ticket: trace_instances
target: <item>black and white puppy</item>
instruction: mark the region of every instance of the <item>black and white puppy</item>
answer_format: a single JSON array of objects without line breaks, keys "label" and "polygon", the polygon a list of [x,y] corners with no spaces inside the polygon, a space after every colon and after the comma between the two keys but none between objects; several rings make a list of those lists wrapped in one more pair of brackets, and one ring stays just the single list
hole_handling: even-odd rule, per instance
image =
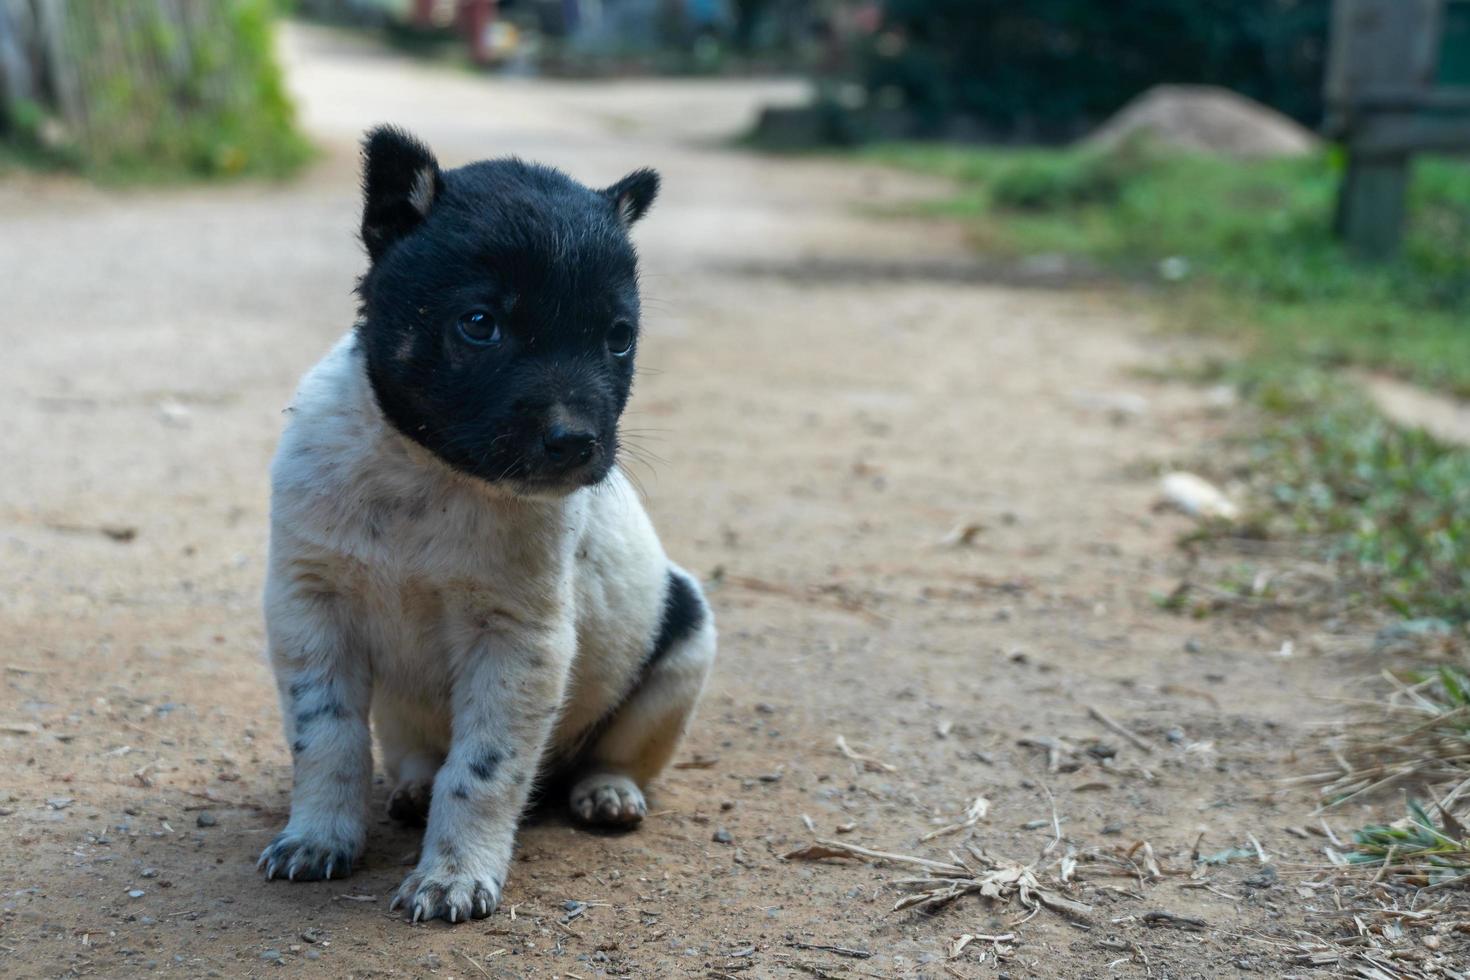
[{"label": "black and white puppy", "polygon": [[364,850],[372,762],[370,714],[393,789],[390,814],[428,820],[420,860],[393,900],[413,919],[486,917],[501,900],[519,819],[538,778],[565,776],[573,815],[590,824],[635,825],[647,812],[642,788],[665,766],[685,729],[715,654],[714,624],[696,581],[670,562],[617,460],[619,419],[629,396],[639,338],[637,262],[627,229],[649,209],[659,186],[656,173],[640,169],[606,190],[591,190],[553,169],[506,158],[443,171],[425,145],[397,129],[379,128],[366,138],[362,236],[372,263],[360,283],[360,322],[302,379],[272,469],[271,545],[265,599],[269,646],[295,769],[290,820],[259,858],[267,876],[306,880],[347,876]]}]

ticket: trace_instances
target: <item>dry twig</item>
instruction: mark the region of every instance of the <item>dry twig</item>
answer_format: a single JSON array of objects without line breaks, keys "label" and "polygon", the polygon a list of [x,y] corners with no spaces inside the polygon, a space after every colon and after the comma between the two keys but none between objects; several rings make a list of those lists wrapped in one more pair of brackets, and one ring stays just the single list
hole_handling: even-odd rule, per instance
[{"label": "dry twig", "polygon": [[908,893],[895,904],[894,911],[911,908],[936,909],[970,893],[1002,903],[1014,900],[1032,915],[1044,908],[1087,922],[1092,910],[1090,906],[1067,897],[1061,892],[1062,882],[1055,887],[1041,884],[1041,872],[1035,865],[989,856],[971,841],[965,844],[969,860],[951,852],[949,862],[878,851],[831,840],[817,840],[814,844],[785,855],[788,859],[814,860],[834,857],[879,860],[917,868],[926,873],[923,877],[900,879],[892,883]]}]

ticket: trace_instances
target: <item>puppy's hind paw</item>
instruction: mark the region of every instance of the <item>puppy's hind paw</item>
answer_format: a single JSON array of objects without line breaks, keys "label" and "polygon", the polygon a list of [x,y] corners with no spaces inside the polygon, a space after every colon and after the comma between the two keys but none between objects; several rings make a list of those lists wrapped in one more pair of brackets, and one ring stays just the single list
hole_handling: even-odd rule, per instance
[{"label": "puppy's hind paw", "polygon": [[348,877],[352,872],[358,848],[329,841],[318,841],[286,830],[276,836],[260,855],[256,868],[263,870],[268,880],[280,877],[293,881],[310,881]]},{"label": "puppy's hind paw", "polygon": [[387,809],[388,816],[395,821],[411,826],[423,826],[427,821],[431,799],[432,784],[424,781],[403,782],[393,790],[389,799]]},{"label": "puppy's hind paw", "polygon": [[612,828],[630,828],[637,825],[647,815],[647,806],[642,791],[631,778],[618,773],[598,772],[584,777],[575,784],[570,797],[570,808],[576,818],[588,825]]}]

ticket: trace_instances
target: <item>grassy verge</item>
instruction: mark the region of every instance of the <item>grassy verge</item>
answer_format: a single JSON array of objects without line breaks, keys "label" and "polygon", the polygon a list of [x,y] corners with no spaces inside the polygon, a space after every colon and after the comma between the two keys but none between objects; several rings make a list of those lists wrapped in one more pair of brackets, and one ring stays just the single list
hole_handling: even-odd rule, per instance
[{"label": "grassy verge", "polygon": [[1257,354],[1330,364],[1361,364],[1470,396],[1470,162],[1425,158],[1418,162],[1412,186],[1411,223],[1402,257],[1392,264],[1372,267],[1353,263],[1330,234],[1341,161],[1333,153],[1303,159],[1249,162],[1163,154],[1143,144],[1126,145],[1111,153],[1035,150],[1013,151],[905,144],[865,151],[879,161],[954,178],[958,193],[932,206],[936,212],[971,220],[978,245],[988,250],[1017,255],[1054,252],[1088,256],[1128,277],[1146,277],[1187,292],[1195,326],[1219,328],[1243,337]]}]

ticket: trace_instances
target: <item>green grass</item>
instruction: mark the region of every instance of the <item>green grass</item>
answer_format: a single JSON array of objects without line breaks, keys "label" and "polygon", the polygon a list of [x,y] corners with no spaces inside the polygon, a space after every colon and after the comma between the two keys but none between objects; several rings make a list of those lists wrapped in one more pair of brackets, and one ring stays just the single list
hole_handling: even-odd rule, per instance
[{"label": "green grass", "polygon": [[1249,476],[1258,512],[1245,533],[1325,543],[1327,554],[1367,596],[1408,617],[1437,617],[1456,622],[1470,621],[1470,452],[1444,445],[1422,431],[1399,428],[1388,422],[1357,390],[1326,371],[1258,360],[1234,369],[1235,380],[1263,416],[1263,425],[1246,440],[1246,456],[1241,467]]},{"label": "green grass", "polygon": [[1156,280],[1169,289],[1186,291],[1195,326],[1214,327],[1245,338],[1259,354],[1383,369],[1460,394],[1470,394],[1470,162],[1424,158],[1417,163],[1412,186],[1410,226],[1401,258],[1380,267],[1352,261],[1330,233],[1342,160],[1333,152],[1303,159],[1248,162],[1166,154],[1138,143],[1108,153],[1044,150],[1000,150],[902,143],[865,150],[872,159],[955,179],[957,193],[930,206],[931,211],[968,220],[980,248],[1011,255],[1057,252],[1090,257],[1124,276]]},{"label": "green grass", "polygon": [[1407,817],[1392,825],[1372,825],[1354,832],[1354,849],[1346,856],[1349,863],[1383,869],[1384,872],[1409,879],[1420,885],[1441,885],[1460,881],[1470,875],[1470,838],[1452,817],[1446,816],[1444,829],[1439,829],[1422,806],[1410,800]]}]

